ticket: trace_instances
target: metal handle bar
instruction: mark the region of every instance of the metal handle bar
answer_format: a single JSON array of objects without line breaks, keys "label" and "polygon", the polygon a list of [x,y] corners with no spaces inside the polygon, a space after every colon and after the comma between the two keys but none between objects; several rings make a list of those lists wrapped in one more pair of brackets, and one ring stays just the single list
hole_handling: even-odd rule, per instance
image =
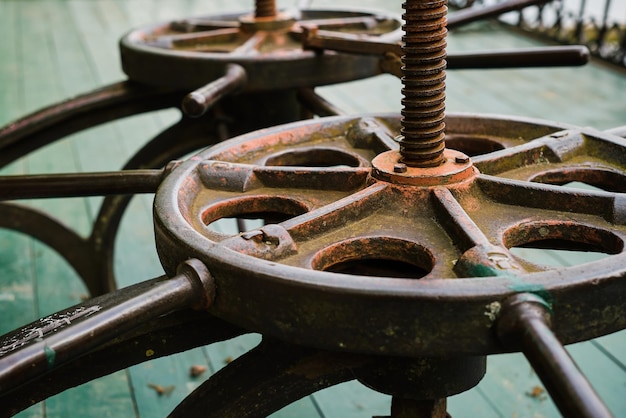
[{"label": "metal handle bar", "polygon": [[207,312],[185,309],[144,322],[137,328],[118,336],[81,357],[76,358],[55,369],[32,380],[16,389],[12,388],[10,392],[0,394],[0,405],[7,409],[1,411],[12,416],[36,403],[70,388],[134,365],[202,346],[230,339],[249,332],[216,318]]},{"label": "metal handle bar", "polygon": [[528,48],[506,50],[486,51],[478,51],[459,53],[450,53],[447,58],[447,69],[489,69],[522,68],[556,67],[565,66],[580,66],[586,64],[589,60],[589,50],[584,46],[563,46]]},{"label": "metal handle bar", "polygon": [[43,198],[96,196],[120,194],[154,193],[164,177],[166,169],[146,170],[126,170],[111,172],[89,173],[74,173],[4,176],[0,176],[0,200],[9,200]]},{"label": "metal handle bar", "polygon": [[189,260],[179,266],[177,275],[171,278],[161,277],[92,299],[86,302],[39,320],[19,329],[0,337],[0,393],[7,393],[42,373],[50,371],[86,353],[104,343],[138,326],[143,322],[177,310],[191,307],[205,309],[212,305],[214,294],[214,286],[212,277],[204,265],[199,260]]},{"label": "metal handle bar", "polygon": [[556,405],[564,416],[580,418],[595,418],[612,417],[611,413],[569,355],[550,328],[551,316],[549,305],[541,298],[533,294],[517,294],[503,303],[496,327],[496,331],[501,341],[510,349],[522,351],[529,361],[539,377],[546,387]]},{"label": "metal handle bar", "polygon": [[226,68],[226,72],[223,76],[200,88],[190,93],[183,99],[182,106],[182,110],[187,116],[194,117],[200,117],[224,96],[235,92],[243,87],[247,81],[247,77],[245,69],[239,65],[235,64],[229,64]]},{"label": "metal handle bar", "polygon": [[474,7],[461,10],[448,15],[447,22],[447,27],[449,30],[457,28],[461,26],[481,20],[498,16],[511,11],[520,10],[527,7],[537,5],[542,5],[550,2],[553,0],[511,0],[509,1],[495,4],[479,8]]},{"label": "metal handle bar", "polygon": [[[510,50],[492,51],[476,51],[460,53],[449,53],[446,58],[447,64],[447,69],[498,68],[548,67],[561,66],[578,66],[586,64],[589,59],[589,50],[584,46],[552,46],[548,47],[523,48]],[[381,70],[400,77],[402,64],[400,58],[404,53],[401,45],[381,42],[365,41],[335,34],[331,36],[313,27],[304,28],[303,43],[306,48],[315,49],[328,49],[343,52],[370,55],[380,55],[384,57],[381,61]]]}]

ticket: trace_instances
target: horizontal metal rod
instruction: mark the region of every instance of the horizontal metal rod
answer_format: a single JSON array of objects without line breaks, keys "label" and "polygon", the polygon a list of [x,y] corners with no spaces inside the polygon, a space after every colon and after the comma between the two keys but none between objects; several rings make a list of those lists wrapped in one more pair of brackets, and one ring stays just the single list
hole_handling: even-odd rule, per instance
[{"label": "horizontal metal rod", "polygon": [[[54,369],[81,356],[147,321],[177,310],[188,308],[207,308],[213,302],[214,292],[212,278],[204,265],[199,260],[189,260],[179,268],[179,274],[171,278],[163,277],[148,281],[95,298],[66,310],[41,319],[9,334],[0,337],[0,393],[7,393],[41,374]],[[152,356],[151,352],[146,352],[146,356]]]},{"label": "horizontal metal rod", "polygon": [[[554,46],[485,51],[455,52],[447,53],[447,69],[490,69],[570,66],[578,66],[586,64],[589,60],[589,51],[586,46],[575,45],[571,46]],[[358,54],[371,55],[381,55],[381,71],[387,72],[400,77],[402,76],[400,56],[404,55],[401,44],[358,40],[339,35],[326,33],[320,30],[305,27],[303,39],[304,48],[319,49],[325,49]]]},{"label": "horizontal metal rod", "polygon": [[463,53],[450,53],[447,58],[448,69],[492,69],[515,68],[549,67],[572,66],[578,66],[586,64],[589,60],[589,50],[584,46],[556,46],[552,47],[547,47],[529,48],[506,50],[465,52]]},{"label": "horizontal metal rod", "polygon": [[[183,310],[140,323],[137,328],[115,338],[110,342],[43,375],[8,393],[0,394],[0,403],[3,407],[3,412],[12,416],[32,405],[68,389],[134,365],[198,347],[233,338],[248,332],[212,316],[207,312]],[[146,356],[145,347],[150,347],[155,353],[151,356]]]},{"label": "horizontal metal rod", "polygon": [[520,10],[530,6],[541,5],[549,2],[553,0],[512,0],[483,7],[471,7],[449,14],[447,18],[447,29],[454,29],[467,24],[481,20],[499,16],[510,11]]},{"label": "horizontal metal rod", "polygon": [[48,174],[34,175],[0,176],[0,200],[10,200],[44,198],[94,196],[123,194],[154,193],[163,179],[164,169],[154,169],[150,170],[125,170],[113,172]]},{"label": "horizontal metal rod", "polygon": [[496,326],[498,336],[507,348],[522,351],[545,386],[563,416],[575,418],[609,418],[613,416],[550,328],[551,316],[549,306],[544,300],[533,294],[519,294],[505,301],[501,309],[499,319]]},{"label": "horizontal metal rod", "polygon": [[182,110],[187,116],[194,117],[200,117],[209,109],[222,98],[227,95],[235,92],[244,86],[247,81],[247,77],[245,69],[239,65],[235,64],[229,64],[226,68],[226,73],[221,77],[190,93],[183,99],[182,106]]}]

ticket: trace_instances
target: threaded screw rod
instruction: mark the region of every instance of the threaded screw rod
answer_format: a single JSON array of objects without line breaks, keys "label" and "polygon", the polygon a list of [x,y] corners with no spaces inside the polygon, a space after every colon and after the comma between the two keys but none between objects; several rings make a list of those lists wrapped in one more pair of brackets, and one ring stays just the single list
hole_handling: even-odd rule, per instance
[{"label": "threaded screw rod", "polygon": [[403,93],[400,150],[402,162],[411,167],[433,167],[444,163],[443,152],[445,148],[444,137],[445,95],[446,39],[447,31],[446,26],[447,0],[410,0],[403,3],[405,21],[403,41],[402,72]]},{"label": "threaded screw rod", "polygon": [[256,0],[255,13],[255,17],[258,18],[269,17],[273,17],[277,15],[277,12],[275,0]]}]

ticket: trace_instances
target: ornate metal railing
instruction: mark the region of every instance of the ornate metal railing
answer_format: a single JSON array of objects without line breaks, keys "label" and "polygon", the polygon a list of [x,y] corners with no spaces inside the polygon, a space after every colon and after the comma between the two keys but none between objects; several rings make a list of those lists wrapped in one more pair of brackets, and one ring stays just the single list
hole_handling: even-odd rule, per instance
[{"label": "ornate metal railing", "polygon": [[[592,54],[616,65],[626,68],[626,3],[619,0],[555,0],[543,6],[526,8],[523,12],[514,12],[504,16],[500,20],[505,23],[564,44],[584,44],[589,48]],[[490,5],[504,0],[449,0],[450,6],[462,8],[477,4]]]}]

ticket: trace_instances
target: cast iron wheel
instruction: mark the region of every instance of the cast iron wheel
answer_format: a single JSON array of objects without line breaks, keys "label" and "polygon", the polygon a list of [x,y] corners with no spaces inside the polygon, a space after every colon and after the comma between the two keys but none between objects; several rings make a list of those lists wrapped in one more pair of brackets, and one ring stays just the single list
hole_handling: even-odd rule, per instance
[{"label": "cast iron wheel", "polygon": [[[475,148],[491,151],[471,159],[461,152],[449,150],[446,164],[438,169],[396,169],[394,161],[385,161],[400,127],[399,116],[343,117],[297,123],[239,137],[205,151],[180,166],[161,185],[155,200],[155,223],[160,260],[168,273],[188,256],[200,259],[209,267],[221,292],[210,312],[231,323],[298,344],[334,350],[405,356],[431,356],[451,354],[490,354],[506,351],[490,328],[503,301],[520,292],[539,294],[552,308],[556,336],[567,344],[595,337],[624,328],[625,262],[626,217],[624,139],[568,126],[530,120],[467,116],[447,116],[447,137],[452,148],[458,139]],[[544,248],[597,250],[610,255],[607,259],[575,267],[555,269],[531,263],[512,254],[509,248],[535,244]],[[225,236],[210,229],[215,220],[231,217],[265,218],[266,226],[234,236]],[[557,186],[572,181],[581,181],[603,187],[606,191],[583,191]]]},{"label": "cast iron wheel", "polygon": [[399,42],[402,34],[400,19],[381,12],[303,10],[291,13],[281,12],[273,16],[258,18],[248,12],[214,15],[161,23],[130,31],[120,42],[123,69],[130,79],[153,85],[194,89],[220,77],[225,73],[227,64],[237,64],[244,68],[247,74],[246,91],[272,90],[308,86],[317,86],[354,80],[380,74],[379,58],[329,52],[319,53],[303,50],[301,38],[304,26],[314,26],[325,32],[355,40],[375,40],[392,43]]}]

